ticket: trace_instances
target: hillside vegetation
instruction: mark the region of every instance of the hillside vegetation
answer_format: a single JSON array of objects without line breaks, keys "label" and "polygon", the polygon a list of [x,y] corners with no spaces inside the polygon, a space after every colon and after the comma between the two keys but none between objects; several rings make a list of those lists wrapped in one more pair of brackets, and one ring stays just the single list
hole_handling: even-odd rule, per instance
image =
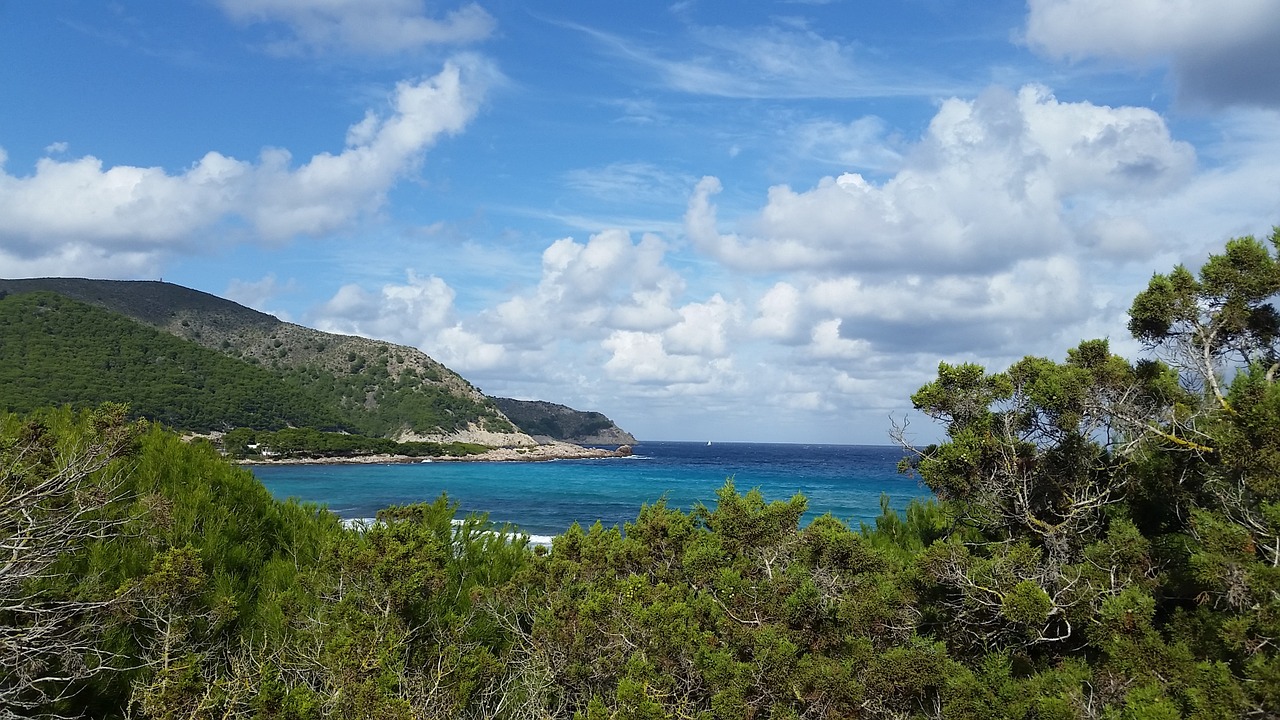
[{"label": "hillside vegetation", "polygon": [[579,411],[559,404],[542,401],[528,401],[497,397],[492,397],[493,402],[504,414],[524,432],[534,437],[547,437],[555,440],[586,445],[619,445],[636,443],[636,438],[616,425],[602,413],[591,411]]},{"label": "hillside vegetation", "polygon": [[381,511],[376,524],[357,532],[320,509],[274,501],[247,471],[227,465],[204,443],[189,444],[153,425],[128,422],[122,407],[0,416],[0,538],[6,550],[0,589],[0,719],[38,715],[149,718],[557,718],[581,720],[812,718],[1003,720],[1207,720],[1280,716],[1280,317],[1279,231],[1268,246],[1251,238],[1235,239],[1201,268],[1156,275],[1131,307],[1131,332],[1176,365],[1115,357],[1104,340],[1082,342],[1060,361],[1028,356],[1002,372],[945,363],[911,401],[945,426],[947,441],[908,452],[903,469],[919,473],[937,497],[855,529],[827,515],[801,528],[804,497],[772,502],[726,483],[713,507],[646,506],[624,528],[571,527],[546,550],[487,527],[482,515],[457,522],[449,499]]},{"label": "hillside vegetation", "polygon": [[0,297],[0,400],[7,410],[24,412],[47,406],[67,404],[83,408],[110,401],[129,403],[135,413],[180,429],[217,430],[236,426],[271,429],[295,425],[348,430],[356,428],[353,415],[309,389],[286,383],[280,373],[224,356],[113,313],[47,292]]},{"label": "hillside vegetation", "polygon": [[[105,299],[89,294],[85,288],[136,289],[133,283],[62,281],[0,281],[0,316],[5,340],[0,350],[0,404],[12,411],[63,403],[84,406],[110,400],[130,403],[135,413],[183,429],[206,431],[240,427],[269,430],[298,426],[359,433],[374,437],[430,439],[472,430],[511,435],[515,442],[528,442],[489,400],[464,380],[416,350],[361,338],[333,335],[295,326],[205,294],[156,283],[163,295],[118,291]],[[25,292],[43,284],[102,303],[93,305],[49,292]],[[133,307],[134,320],[105,308]]]}]

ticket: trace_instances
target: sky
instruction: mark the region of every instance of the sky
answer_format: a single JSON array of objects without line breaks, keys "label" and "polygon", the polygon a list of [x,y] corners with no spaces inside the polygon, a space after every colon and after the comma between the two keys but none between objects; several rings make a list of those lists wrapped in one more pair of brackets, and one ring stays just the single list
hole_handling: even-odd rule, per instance
[{"label": "sky", "polygon": [[1272,0],[817,0],[648,3],[380,0],[147,0],[108,2],[0,0],[0,276],[160,279],[222,296],[309,327],[414,345],[493,395],[546,400],[603,412],[641,439],[887,444],[892,423],[908,423],[908,438],[930,442],[941,430],[911,411],[910,394],[935,377],[939,362],[977,362],[995,371],[1028,354],[1060,359],[1082,339],[1105,337],[1128,358],[1143,353],[1125,330],[1128,305],[1154,272],[1199,263],[1232,236],[1268,234],[1280,220],[1280,4]]}]

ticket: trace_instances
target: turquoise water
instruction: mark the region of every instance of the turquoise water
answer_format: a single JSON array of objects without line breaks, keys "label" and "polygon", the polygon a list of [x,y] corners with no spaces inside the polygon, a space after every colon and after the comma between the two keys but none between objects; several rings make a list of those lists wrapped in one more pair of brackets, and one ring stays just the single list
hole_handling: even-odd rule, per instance
[{"label": "turquoise water", "polygon": [[525,463],[440,462],[378,465],[304,465],[254,466],[253,471],[274,495],[324,504],[343,518],[369,518],[388,505],[434,500],[443,492],[459,504],[461,512],[487,512],[493,522],[513,524],[533,536],[559,535],[575,521],[587,525],[599,520],[608,526],[633,520],[641,506],[666,497],[669,505],[686,511],[700,503],[714,507],[718,490],[730,476],[741,493],[758,486],[768,500],[786,499],[798,492],[809,498],[809,518],[828,512],[854,526],[879,514],[880,494],[887,494],[895,508],[902,508],[913,498],[929,496],[916,479],[898,475],[895,467],[903,452],[898,447],[737,443],[644,442],[636,445],[634,457]]}]

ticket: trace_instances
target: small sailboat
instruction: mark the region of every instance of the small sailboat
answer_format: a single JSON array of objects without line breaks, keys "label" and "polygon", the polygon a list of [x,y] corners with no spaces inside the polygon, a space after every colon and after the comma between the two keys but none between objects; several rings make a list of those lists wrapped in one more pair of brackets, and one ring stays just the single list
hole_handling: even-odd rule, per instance
[{"label": "small sailboat", "polygon": [[707,446],[712,446],[712,441],[708,441],[707,444]]}]

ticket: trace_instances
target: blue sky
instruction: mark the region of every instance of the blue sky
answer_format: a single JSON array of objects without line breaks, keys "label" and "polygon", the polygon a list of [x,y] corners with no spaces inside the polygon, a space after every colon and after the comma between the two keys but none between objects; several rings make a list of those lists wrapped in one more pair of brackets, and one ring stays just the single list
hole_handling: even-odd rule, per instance
[{"label": "blue sky", "polygon": [[[419,0],[186,0],[106,3],[0,2],[0,277],[164,278],[325,330],[365,335],[419,347],[492,394],[542,399],[605,412],[641,438],[885,444],[891,418],[909,417],[909,396],[946,360],[1001,368],[1026,353],[1059,358],[1082,338],[1105,337],[1130,357],[1140,352],[1124,330],[1128,303],[1154,271],[1200,261],[1230,236],[1267,233],[1280,217],[1280,5],[1271,0],[1042,0],[960,3],[937,0],[625,3],[430,3]],[[914,417],[914,437],[930,440],[938,431]]]}]

